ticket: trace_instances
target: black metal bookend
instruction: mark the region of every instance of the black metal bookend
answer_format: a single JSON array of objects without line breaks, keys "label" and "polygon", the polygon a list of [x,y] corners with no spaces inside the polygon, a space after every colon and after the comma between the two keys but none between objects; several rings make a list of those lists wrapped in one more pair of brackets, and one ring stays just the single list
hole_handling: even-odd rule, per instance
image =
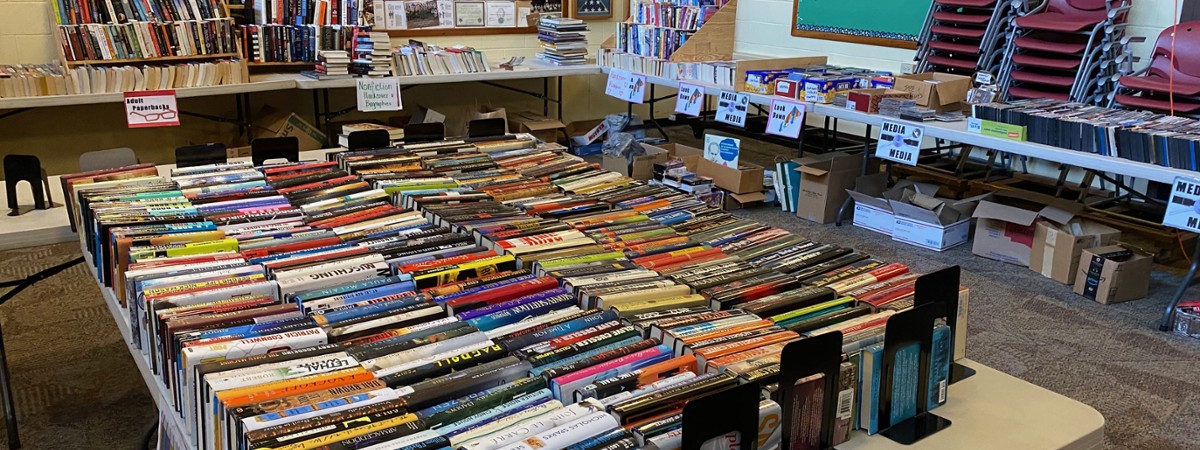
[{"label": "black metal bookend", "polygon": [[819,449],[832,449],[837,410],[838,380],[842,358],[843,337],[841,332],[835,331],[791,342],[783,350],[780,356],[780,369],[779,388],[782,412],[781,449],[793,448],[793,426],[799,423],[799,419],[792,416],[799,409],[796,404],[799,399],[795,393],[796,381],[815,374],[823,374],[824,384]]},{"label": "black metal bookend", "polygon": [[445,139],[445,127],[444,123],[438,122],[432,122],[430,123],[422,123],[408,124],[403,127],[404,132],[404,136],[403,140],[405,144],[439,141]]},{"label": "black metal bookend", "polygon": [[[933,305],[925,305],[891,316],[888,320],[886,326],[880,385],[877,409],[880,434],[900,444],[909,445],[951,426],[949,420],[929,412],[927,403],[929,398],[928,390],[933,328],[937,311]],[[907,399],[915,402],[915,415],[897,423],[891,423],[896,376],[897,356],[903,351],[906,359],[912,357],[912,348],[916,344],[917,350],[916,399]],[[906,391],[908,387],[900,387]]]},{"label": "black metal bookend", "polygon": [[251,157],[253,165],[260,166],[266,161],[280,159],[284,159],[290,162],[299,162],[299,141],[297,137],[293,136],[280,137],[260,138],[251,141]]},{"label": "black metal bookend", "polygon": [[732,431],[737,431],[740,435],[741,444],[738,448],[742,450],[758,450],[759,403],[760,389],[756,383],[748,383],[731,388],[690,401],[684,406],[682,414],[682,429],[681,446],[682,450],[700,450],[704,443],[714,438],[722,437]]},{"label": "black metal bookend", "polygon": [[225,163],[227,160],[227,149],[225,143],[210,143],[177,147],[175,153],[176,167],[182,168]]},{"label": "black metal bookend", "polygon": [[[961,274],[961,266],[951,266],[919,277],[914,284],[914,306],[920,306],[928,304],[940,304],[939,309],[944,311],[944,317],[947,325],[951,330],[951,349],[956,348],[955,336],[958,330],[958,318],[960,310],[959,297]],[[954,384],[975,374],[975,370],[954,361],[963,355],[954,354],[952,359],[949,384]]]},{"label": "black metal bookend", "polygon": [[367,130],[351,132],[347,137],[347,143],[346,148],[351,151],[355,151],[368,149],[385,148],[391,145],[390,135],[388,131],[383,129],[375,129],[371,130]]},{"label": "black metal bookend", "polygon": [[49,197],[50,190],[46,174],[40,165],[40,161],[36,156],[28,155],[6,155],[3,160],[7,203],[10,209],[8,216],[18,216],[22,214],[17,194],[17,189],[21,180],[29,183],[34,203],[34,209],[43,210],[51,208],[55,206]]},{"label": "black metal bookend", "polygon": [[503,118],[489,118],[483,119],[472,120],[468,122],[467,133],[468,140],[476,140],[494,138],[505,136],[509,133],[506,128],[508,122]]}]

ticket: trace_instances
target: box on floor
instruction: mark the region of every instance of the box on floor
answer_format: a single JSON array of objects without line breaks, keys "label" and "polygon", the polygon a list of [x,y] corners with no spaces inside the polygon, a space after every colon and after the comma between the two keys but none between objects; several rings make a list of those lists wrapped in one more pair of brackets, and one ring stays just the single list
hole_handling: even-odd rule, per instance
[{"label": "box on floor", "polygon": [[296,114],[278,110],[265,105],[259,111],[254,122],[255,126],[258,131],[254,137],[296,137],[299,142],[299,150],[303,151],[322,149],[327,136]]},{"label": "box on floor", "polygon": [[703,158],[703,150],[680,144],[665,144],[661,147],[666,149],[672,156],[684,161],[689,170],[699,175],[712,178],[716,186],[733,194],[742,194],[759,193],[763,192],[764,168],[755,164],[744,162],[739,162],[739,168],[726,167]]},{"label": "box on floor", "polygon": [[1110,304],[1139,299],[1147,295],[1150,275],[1152,268],[1152,260],[1150,256],[1134,253],[1120,246],[1104,246],[1083,250],[1074,285],[1075,293],[1104,304]]},{"label": "box on floor", "polygon": [[557,142],[560,131],[565,131],[565,126],[561,121],[531,112],[525,111],[508,113],[507,118],[510,133],[527,133],[544,142]]},{"label": "box on floor", "polygon": [[602,144],[607,131],[607,122],[603,119],[591,119],[593,120],[574,121],[566,125],[565,131],[572,154],[579,156],[585,156],[596,155],[601,153]]},{"label": "box on floor", "polygon": [[1119,230],[1094,222],[1077,218],[1072,218],[1062,225],[1048,220],[1040,220],[1036,222],[1030,260],[1030,269],[1047,277],[1066,284],[1074,284],[1083,249],[1115,244],[1122,234]]},{"label": "box on floor", "polygon": [[859,177],[855,190],[846,192],[855,200],[854,225],[893,236],[893,240],[937,251],[942,251],[965,243],[969,239],[971,218],[976,205],[991,194],[958,200],[936,197],[939,186],[931,184],[900,180],[891,188],[886,188],[887,177],[885,173]]},{"label": "box on floor", "polygon": [[1020,196],[1009,193],[997,193],[997,201],[981,201],[972,215],[977,219],[972,252],[977,255],[1029,268],[1035,237],[1035,225],[1039,218],[1045,218],[1055,223],[1067,223],[1082,209],[1082,205],[1074,202],[1058,201],[1045,206],[1038,211],[1033,211],[997,202],[999,198],[1008,197],[1021,199]]},{"label": "box on floor", "polygon": [[861,174],[862,152],[832,152],[793,159],[799,166],[794,170],[800,173],[800,187],[795,209],[797,217],[825,225],[834,221],[841,206],[849,195],[847,191],[855,187],[856,178]]},{"label": "box on floor", "polygon": [[646,181],[652,178],[654,164],[668,161],[671,157],[671,151],[663,148],[647,144],[641,144],[645,154],[630,157],[612,156],[607,154],[603,155],[601,167],[606,170],[612,171],[639,180]]}]

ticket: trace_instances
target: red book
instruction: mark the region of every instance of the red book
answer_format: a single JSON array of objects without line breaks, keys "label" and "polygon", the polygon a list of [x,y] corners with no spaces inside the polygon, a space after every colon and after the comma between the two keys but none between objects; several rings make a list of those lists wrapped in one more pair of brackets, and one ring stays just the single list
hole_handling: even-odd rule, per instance
[{"label": "red book", "polygon": [[496,252],[491,249],[486,251],[466,254],[445,258],[406,265],[398,267],[397,271],[401,273],[411,273],[421,270],[451,265],[490,257],[497,256]]}]

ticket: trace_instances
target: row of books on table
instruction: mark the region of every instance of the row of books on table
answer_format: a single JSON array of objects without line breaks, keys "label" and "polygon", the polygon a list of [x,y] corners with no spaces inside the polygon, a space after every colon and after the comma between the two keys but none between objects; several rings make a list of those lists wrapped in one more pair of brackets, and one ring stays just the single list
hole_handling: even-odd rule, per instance
[{"label": "row of books on table", "polygon": [[[444,141],[329,154],[328,160],[260,166],[239,162],[173,169],[168,178],[150,164],[62,176],[68,209],[99,283],[112,291],[131,324],[132,341],[169,392],[165,395],[197,447],[207,449],[556,449],[681,448],[684,404],[751,382],[761,388],[758,446],[775,449],[786,432],[795,448],[818,448],[812,429],[826,419],[818,413],[781,428],[778,386],[781,352],[787,344],[814,336],[841,332],[843,353],[837,381],[808,376],[796,385],[814,387],[835,381],[837,400],[835,442],[844,442],[855,428],[878,432],[882,340],[887,318],[911,307],[915,276],[905,265],[882,261],[844,246],[820,243],[733,215],[666,186],[651,186],[597,167],[554,145],[520,135],[478,142]],[[946,401],[944,394],[918,400],[916,389],[895,389],[889,423],[912,416],[919,401],[933,408]],[[952,353],[947,326],[937,326],[929,383],[944,383]]]}]

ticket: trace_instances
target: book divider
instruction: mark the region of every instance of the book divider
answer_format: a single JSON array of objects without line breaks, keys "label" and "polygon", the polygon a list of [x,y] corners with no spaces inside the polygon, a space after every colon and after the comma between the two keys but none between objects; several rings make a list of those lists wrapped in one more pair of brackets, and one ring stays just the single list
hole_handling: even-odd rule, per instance
[{"label": "book divider", "polygon": [[[880,434],[900,444],[909,445],[950,426],[952,422],[928,411],[928,387],[934,320],[938,313],[936,304],[926,304],[892,316],[886,322],[879,395],[876,404]],[[915,403],[915,416],[892,424],[892,411],[899,406],[908,409],[907,401]],[[915,377],[915,399],[911,391]]]},{"label": "book divider", "polygon": [[700,450],[706,442],[714,438],[722,438],[731,432],[739,432],[741,444],[729,446],[743,450],[758,450],[758,434],[760,385],[750,382],[686,402],[682,412],[681,450]]},{"label": "book divider", "polygon": [[[930,304],[936,304],[940,313],[937,317],[944,317],[946,324],[950,329],[951,354],[956,346],[955,340],[957,328],[957,320],[959,316],[959,291],[961,272],[960,266],[952,266],[921,276],[915,281],[914,290],[914,307]],[[975,370],[958,363],[954,359],[962,355],[953,355],[949,380],[949,384],[954,384],[975,374]]]},{"label": "book divider", "polygon": [[838,380],[842,354],[843,337],[840,330],[795,341],[785,346],[780,356],[779,395],[782,413],[781,438],[781,449],[792,449],[791,425],[802,419],[792,416],[801,409],[797,403],[806,400],[796,392],[796,381],[815,374],[823,374],[824,383],[819,443],[819,449],[832,449],[833,434],[838,404]]}]

